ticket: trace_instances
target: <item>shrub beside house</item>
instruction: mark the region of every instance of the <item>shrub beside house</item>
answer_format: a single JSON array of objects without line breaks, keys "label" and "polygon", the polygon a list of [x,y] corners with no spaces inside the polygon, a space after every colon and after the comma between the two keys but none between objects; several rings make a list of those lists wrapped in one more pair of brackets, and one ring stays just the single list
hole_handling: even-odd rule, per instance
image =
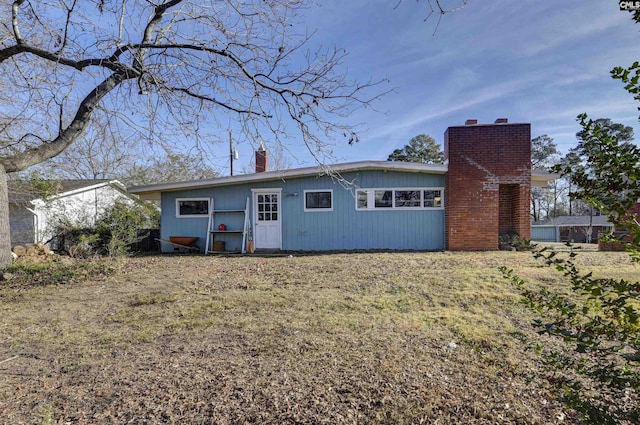
[{"label": "shrub beside house", "polygon": [[61,180],[57,181],[8,181],[10,212],[10,226],[12,246],[55,242],[52,248],[57,249],[54,238],[61,228],[90,228],[95,226],[98,219],[110,208],[118,202],[128,205],[134,205],[140,202],[137,196],[129,194],[123,184],[116,180]]}]

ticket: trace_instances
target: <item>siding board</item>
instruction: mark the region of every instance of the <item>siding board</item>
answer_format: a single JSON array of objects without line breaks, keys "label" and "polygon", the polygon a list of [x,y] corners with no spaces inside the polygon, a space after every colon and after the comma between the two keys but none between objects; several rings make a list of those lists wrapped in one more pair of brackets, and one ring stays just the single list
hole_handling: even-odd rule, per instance
[{"label": "siding board", "polygon": [[[282,189],[281,205],[282,243],[283,250],[301,251],[375,249],[410,250],[440,250],[445,248],[444,223],[444,210],[423,210],[357,211],[355,207],[355,188],[393,188],[444,187],[444,176],[436,174],[371,171],[343,174],[344,179],[354,185],[346,188],[337,181],[328,176],[293,178],[281,181],[272,181],[162,193],[162,211],[161,238],[167,239],[171,236],[200,236],[197,244],[203,252],[206,241],[208,217],[196,218],[175,218],[175,198],[194,198],[203,197],[214,198],[215,209],[239,209],[244,207],[247,197],[251,197],[251,189],[270,188]],[[304,190],[333,189],[333,211],[304,212]],[[228,250],[240,245],[241,240],[239,235],[226,235]],[[233,218],[224,218],[228,228]]]},{"label": "siding board", "polygon": [[560,235],[559,228],[555,226],[531,226],[531,240],[541,242],[560,242]]}]

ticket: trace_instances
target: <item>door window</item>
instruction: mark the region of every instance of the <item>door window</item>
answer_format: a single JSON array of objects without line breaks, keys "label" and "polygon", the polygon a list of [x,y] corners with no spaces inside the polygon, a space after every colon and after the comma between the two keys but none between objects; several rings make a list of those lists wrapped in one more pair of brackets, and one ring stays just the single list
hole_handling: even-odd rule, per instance
[{"label": "door window", "polygon": [[258,212],[257,221],[277,221],[279,213],[278,208],[278,194],[257,194],[257,208]]}]

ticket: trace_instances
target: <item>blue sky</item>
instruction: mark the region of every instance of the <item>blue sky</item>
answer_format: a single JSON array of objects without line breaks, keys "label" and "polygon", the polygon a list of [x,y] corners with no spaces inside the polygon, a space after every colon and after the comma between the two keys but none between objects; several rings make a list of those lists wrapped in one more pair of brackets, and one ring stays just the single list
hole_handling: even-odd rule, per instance
[{"label": "blue sky", "polygon": [[[615,66],[627,66],[640,59],[639,26],[633,23],[629,13],[620,11],[617,0],[574,0],[552,1],[528,0],[470,0],[466,8],[442,18],[436,31],[437,15],[425,20],[429,11],[427,1],[404,0],[397,6],[397,0],[322,0],[320,6],[309,11],[304,20],[307,28],[316,32],[312,42],[316,45],[344,47],[349,53],[345,61],[349,77],[360,80],[388,78],[394,91],[375,103],[375,110],[358,111],[352,118],[366,129],[357,145],[340,147],[333,152],[338,161],[383,160],[396,148],[404,146],[411,137],[423,133],[431,135],[441,144],[447,126],[464,124],[466,119],[478,119],[480,123],[492,123],[497,118],[508,118],[510,122],[528,122],[532,124],[532,138],[546,133],[553,138],[563,153],[576,144],[575,134],[579,129],[575,116],[585,111],[593,118],[606,117],[633,127],[640,138],[637,105],[619,82],[611,78],[609,72]],[[290,166],[313,164],[312,158],[301,147],[290,147],[296,158]],[[251,155],[239,146],[244,162]]]}]

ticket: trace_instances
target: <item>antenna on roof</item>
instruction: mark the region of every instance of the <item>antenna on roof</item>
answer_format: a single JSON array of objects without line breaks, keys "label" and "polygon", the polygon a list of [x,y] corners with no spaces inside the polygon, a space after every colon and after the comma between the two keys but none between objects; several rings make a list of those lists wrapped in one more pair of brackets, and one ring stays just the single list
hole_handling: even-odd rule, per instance
[{"label": "antenna on roof", "polygon": [[238,151],[234,149],[232,139],[232,132],[230,129],[229,134],[229,139],[230,159],[230,175],[233,176],[234,170],[233,172],[233,167],[234,157],[237,161],[238,157]]}]

